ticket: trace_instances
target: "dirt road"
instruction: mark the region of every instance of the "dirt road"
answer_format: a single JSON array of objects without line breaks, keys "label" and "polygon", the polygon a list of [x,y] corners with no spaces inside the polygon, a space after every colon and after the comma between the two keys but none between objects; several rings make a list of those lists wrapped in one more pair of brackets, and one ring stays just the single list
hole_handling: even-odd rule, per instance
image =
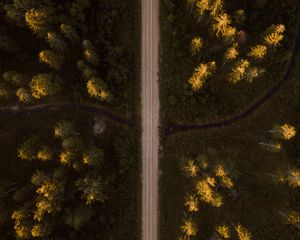
[{"label": "dirt road", "polygon": [[159,99],[158,76],[158,53],[159,31],[159,26],[158,22],[159,18],[159,0],[142,0],[142,89],[141,94],[142,106],[142,162],[143,160],[142,174],[142,240],[158,240],[158,234],[158,160],[159,132],[158,126],[159,122]]}]

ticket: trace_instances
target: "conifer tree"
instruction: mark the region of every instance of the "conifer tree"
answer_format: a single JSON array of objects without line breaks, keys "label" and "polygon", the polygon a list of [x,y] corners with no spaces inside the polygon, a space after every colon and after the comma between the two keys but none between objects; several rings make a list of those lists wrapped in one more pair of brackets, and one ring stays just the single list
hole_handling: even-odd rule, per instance
[{"label": "conifer tree", "polygon": [[0,84],[0,98],[7,98],[9,95],[9,90],[7,86],[5,85],[7,84],[1,83]]},{"label": "conifer tree", "polygon": [[63,178],[64,177],[64,173],[62,169],[57,169],[51,174],[46,174],[41,171],[37,171],[32,177],[31,181],[36,187],[36,192],[38,195],[35,206],[34,215],[34,220],[41,222],[44,218],[46,214],[51,214],[60,211],[62,206],[62,201],[64,200],[65,182]]},{"label": "conifer tree", "polygon": [[59,70],[61,66],[64,62],[64,57],[50,50],[44,50],[39,53],[39,58],[40,62],[42,62],[48,65],[52,68],[56,70]]},{"label": "conifer tree", "polygon": [[251,83],[254,79],[256,79],[265,72],[265,69],[257,67],[250,67],[247,72],[244,78],[249,82]]},{"label": "conifer tree", "polygon": [[96,53],[96,49],[92,42],[88,40],[84,40],[82,44],[84,49],[84,56],[85,60],[95,66],[97,66],[99,65],[100,61],[98,54]]},{"label": "conifer tree", "polygon": [[82,194],[81,193],[81,198],[85,200],[88,205],[92,204],[96,202],[103,202],[105,201],[107,197],[105,193],[104,194],[104,189],[106,184],[104,180],[101,176],[87,175],[86,177],[80,178],[77,182],[76,180],[76,185],[78,189]]},{"label": "conifer tree", "polygon": [[66,24],[61,24],[60,27],[61,33],[67,38],[74,44],[75,44],[80,42],[80,38],[77,32],[74,27],[71,26]]},{"label": "conifer tree", "polygon": [[199,171],[199,167],[197,165],[194,160],[188,159],[190,160],[188,160],[184,162],[182,167],[181,168],[184,174],[189,177],[196,177]]},{"label": "conifer tree", "polygon": [[73,155],[71,151],[67,150],[64,150],[64,151],[60,153],[59,158],[59,160],[62,165],[66,165],[70,166],[71,164],[72,158],[73,160]]},{"label": "conifer tree", "polygon": [[82,73],[84,79],[88,80],[96,77],[97,75],[97,71],[87,63],[83,60],[79,60],[77,63],[77,67]]},{"label": "conifer tree", "polygon": [[191,50],[193,55],[197,54],[199,51],[200,53],[200,51],[203,46],[203,40],[201,38],[197,36],[198,37],[193,38],[191,44]]},{"label": "conifer tree", "polygon": [[23,86],[28,83],[29,78],[28,77],[27,75],[18,73],[19,72],[12,71],[8,71],[3,74],[3,79],[9,83],[10,83],[15,86]]},{"label": "conifer tree", "polygon": [[250,66],[250,62],[249,61],[245,59],[242,59],[238,61],[233,68],[231,73],[229,75],[229,81],[234,84],[242,80],[243,76],[244,78]]},{"label": "conifer tree", "polygon": [[276,125],[273,129],[268,132],[271,132],[273,134],[274,138],[286,140],[289,140],[296,136],[296,131],[295,127],[287,123],[286,123],[282,125]]},{"label": "conifer tree", "polygon": [[32,237],[37,238],[44,238],[48,236],[51,232],[51,227],[50,229],[51,223],[48,221],[43,220],[45,221],[34,224],[31,230],[31,233]]},{"label": "conifer tree", "polygon": [[38,150],[37,143],[37,139],[33,137],[26,139],[21,145],[18,150],[18,156],[23,160],[28,160],[30,161],[36,159],[37,152]]},{"label": "conifer tree", "polygon": [[33,102],[33,98],[32,97],[29,89],[25,88],[19,88],[16,92],[16,96],[17,96],[20,102],[25,103],[29,103]]},{"label": "conifer tree", "polygon": [[33,8],[25,12],[25,20],[30,29],[35,33],[41,36],[45,33],[47,25],[47,20],[49,16],[48,16],[46,11],[43,9],[35,9]]},{"label": "conifer tree", "polygon": [[235,41],[235,38],[237,34],[237,30],[236,28],[231,26],[227,26],[222,33],[221,36],[224,40],[226,44],[230,44]]},{"label": "conifer tree", "polygon": [[222,12],[223,8],[223,0],[214,0],[214,1],[210,3],[210,13],[211,17],[215,18],[216,16]]},{"label": "conifer tree", "polygon": [[110,98],[110,94],[107,90],[107,88],[105,84],[102,80],[103,79],[97,78],[91,78],[87,83],[87,90],[91,97],[93,97],[103,101],[108,101]]},{"label": "conifer tree", "polygon": [[14,229],[17,237],[21,239],[29,239],[31,238],[31,234],[32,222],[30,219],[31,218],[30,214],[31,215],[29,210],[23,207],[17,210],[14,210],[11,217],[14,222]]},{"label": "conifer tree", "polygon": [[300,187],[300,170],[298,169],[294,169],[290,170],[287,174],[286,180],[289,185],[294,188],[299,187]]},{"label": "conifer tree", "polygon": [[236,43],[235,42],[232,46],[227,49],[224,56],[225,60],[225,64],[228,60],[229,61],[235,60],[238,57],[239,53],[238,48],[238,44]]},{"label": "conifer tree", "polygon": [[231,235],[229,227],[225,226],[227,225],[222,225],[217,227],[216,226],[215,230],[218,236],[219,236],[223,239],[230,239]]},{"label": "conifer tree", "polygon": [[54,134],[56,137],[64,139],[65,138],[69,137],[75,133],[75,128],[73,124],[67,121],[62,121],[57,124],[54,129]]},{"label": "conifer tree", "polygon": [[209,11],[210,7],[210,1],[208,0],[197,0],[195,7],[195,11],[196,15],[198,18],[198,22],[199,22],[204,14]]},{"label": "conifer tree", "polygon": [[183,233],[188,237],[192,237],[196,235],[198,230],[195,223],[194,222],[191,218],[187,219],[184,219],[182,226],[180,228]]},{"label": "conifer tree", "polygon": [[189,212],[198,212],[199,210],[199,202],[198,198],[194,195],[189,195],[186,199],[185,205],[188,209]]},{"label": "conifer tree", "polygon": [[264,45],[255,45],[257,46],[251,47],[251,51],[248,54],[248,56],[253,58],[256,59],[263,59],[265,56],[267,52],[267,47]]},{"label": "conifer tree", "polygon": [[285,26],[283,24],[279,24],[277,25],[273,25],[270,27],[268,29],[264,38],[266,44],[274,47],[278,46],[283,39],[284,37],[283,33],[285,32]]},{"label": "conifer tree", "polygon": [[48,32],[47,35],[47,40],[51,48],[56,51],[64,53],[67,49],[67,45],[65,41],[57,34],[53,32]]},{"label": "conifer tree", "polygon": [[203,63],[202,63],[196,68],[192,76],[188,81],[194,91],[199,91],[203,86],[205,81],[215,72],[216,68],[216,63],[214,62],[209,62],[205,64]]},{"label": "conifer tree", "polygon": [[215,32],[216,30],[216,37],[223,36],[226,30],[228,31],[228,27],[229,27],[232,21],[230,16],[225,12],[223,12],[219,14],[214,18],[213,29]]},{"label": "conifer tree", "polygon": [[104,154],[103,150],[95,147],[91,147],[83,154],[83,158],[82,160],[84,164],[97,167],[103,165],[103,162]]},{"label": "conifer tree", "polygon": [[287,223],[295,227],[300,230],[300,213],[295,211],[290,211],[288,215]]},{"label": "conifer tree", "polygon": [[45,146],[43,146],[37,153],[37,158],[42,161],[49,161],[51,160],[53,156],[53,152],[49,147]]},{"label": "conifer tree", "polygon": [[249,232],[250,231],[241,225],[239,223],[235,228],[236,231],[238,236],[239,240],[251,240],[252,238],[252,234]]},{"label": "conifer tree", "polygon": [[75,231],[79,231],[91,218],[94,214],[94,209],[93,209],[89,206],[80,206],[74,209],[67,209],[65,215],[63,216],[63,220],[65,224],[72,227]]},{"label": "conifer tree", "polygon": [[35,98],[39,99],[46,96],[55,94],[56,93],[60,90],[59,84],[61,80],[60,79],[57,75],[45,73],[42,74],[34,75],[29,85],[31,89],[32,96]]}]

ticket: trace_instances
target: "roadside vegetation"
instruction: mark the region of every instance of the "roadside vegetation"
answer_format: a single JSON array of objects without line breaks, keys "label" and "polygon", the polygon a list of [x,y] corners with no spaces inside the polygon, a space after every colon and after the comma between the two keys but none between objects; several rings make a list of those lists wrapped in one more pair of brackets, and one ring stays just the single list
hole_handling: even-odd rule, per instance
[{"label": "roadside vegetation", "polygon": [[[0,66],[0,141],[2,152],[0,156],[0,239],[7,239],[139,239],[139,195],[140,179],[139,134],[134,122],[137,111],[139,96],[138,88],[139,84],[139,1],[71,0],[66,1],[50,0],[6,0],[0,2]],[[28,111],[35,108],[39,111]]]},{"label": "roadside vegetation", "polygon": [[7,117],[1,117],[1,127],[0,142],[4,150],[0,157],[1,174],[0,175],[1,190],[0,207],[1,211],[0,226],[1,236],[11,239],[98,239],[104,237],[108,239],[138,239],[137,203],[138,179],[138,151],[136,137],[128,128],[112,122],[108,119],[74,111],[76,112],[70,113],[53,112],[36,115],[27,115],[18,120]]},{"label": "roadside vegetation", "polygon": [[261,96],[273,85],[281,79],[286,68],[290,56],[298,18],[299,6],[290,7],[294,2],[262,1],[246,1],[242,3],[237,1],[182,1],[170,0],[166,1],[161,0],[161,35],[162,43],[160,76],[161,80],[161,99],[163,108],[162,119],[167,123],[180,123],[189,124],[210,122],[214,120],[220,120],[239,113]]},{"label": "roadside vegetation", "polygon": [[299,122],[299,84],[295,75],[289,83],[284,86],[277,95],[252,116],[234,125],[222,128],[181,132],[170,136],[163,142],[163,147],[160,166],[162,173],[160,181],[160,239],[198,239],[202,240],[211,239],[245,239],[238,237],[237,227],[242,225],[251,235],[250,239],[274,239],[287,240],[299,238],[299,215],[300,211],[299,200],[299,176],[300,171],[299,152],[300,127]]},{"label": "roadside vegetation", "polygon": [[[162,146],[160,164],[161,175],[160,182],[160,240],[174,239],[183,240],[223,240],[227,239],[238,240],[270,239],[283,240],[298,239],[300,235],[300,208],[299,204],[300,170],[299,140],[300,136],[299,113],[300,85],[299,81],[300,63],[298,59],[288,80],[281,87],[277,93],[251,115],[229,126],[179,132],[169,135],[164,131],[170,123],[185,124],[202,124],[225,119],[229,116],[238,114],[280,80],[284,74],[290,56],[299,14],[288,2],[282,3],[274,1],[248,1],[241,3],[237,1],[162,1],[161,25],[162,42],[160,80],[161,84],[162,118]],[[244,42],[239,42],[239,31],[243,31]]]}]

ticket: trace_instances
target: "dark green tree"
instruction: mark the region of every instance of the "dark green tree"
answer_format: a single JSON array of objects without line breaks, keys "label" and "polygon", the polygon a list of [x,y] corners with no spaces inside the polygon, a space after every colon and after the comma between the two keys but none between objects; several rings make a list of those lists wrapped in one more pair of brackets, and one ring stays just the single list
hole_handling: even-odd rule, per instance
[{"label": "dark green tree", "polygon": [[105,180],[100,176],[88,174],[86,177],[81,178],[75,182],[78,189],[81,193],[81,198],[85,200],[87,204],[92,204],[96,202],[103,202],[105,201],[107,197],[104,191],[106,184]]}]

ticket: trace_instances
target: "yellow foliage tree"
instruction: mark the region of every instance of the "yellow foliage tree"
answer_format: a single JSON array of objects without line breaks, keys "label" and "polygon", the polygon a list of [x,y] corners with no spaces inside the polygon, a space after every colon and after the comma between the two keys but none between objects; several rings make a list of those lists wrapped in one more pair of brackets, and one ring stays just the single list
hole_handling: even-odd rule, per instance
[{"label": "yellow foliage tree", "polygon": [[189,218],[190,219],[185,219],[183,222],[182,226],[180,228],[181,230],[186,236],[191,237],[196,235],[198,230],[197,229],[196,225],[193,221],[193,220]]},{"label": "yellow foliage tree", "polygon": [[296,131],[295,127],[289,124],[285,123],[285,124],[278,126],[280,125],[276,125],[274,129],[274,130],[269,131],[271,132],[275,135],[273,136],[279,138],[286,140],[289,140],[296,136]]},{"label": "yellow foliage tree", "polygon": [[254,79],[258,78],[259,76],[265,72],[265,69],[257,67],[250,67],[247,72],[244,78],[249,82],[251,83]]},{"label": "yellow foliage tree", "polygon": [[33,76],[33,77],[29,85],[31,88],[31,92],[33,97],[39,99],[46,96],[54,94],[59,91],[59,82],[60,80],[58,76],[51,74],[43,73],[45,74],[40,74]]},{"label": "yellow foliage tree", "polygon": [[238,236],[239,240],[251,240],[252,238],[252,234],[249,232],[250,231],[241,225],[239,223],[235,228],[236,231]]},{"label": "yellow foliage tree", "polygon": [[110,94],[107,90],[107,88],[104,82],[99,78],[93,78],[88,81],[86,87],[87,85],[87,90],[91,97],[97,98],[103,101],[111,99],[110,98]]},{"label": "yellow foliage tree", "polygon": [[231,236],[230,230],[229,227],[225,226],[226,225],[222,225],[215,228],[215,229],[218,235],[219,236],[225,239],[229,239]]},{"label": "yellow foliage tree", "polygon": [[41,9],[35,9],[33,8],[25,12],[25,20],[30,29],[34,32],[39,34],[40,33],[44,31],[44,28],[47,22],[47,18],[48,18],[46,11]]},{"label": "yellow foliage tree", "polygon": [[13,211],[11,218],[14,220],[14,229],[17,237],[21,239],[30,239],[31,235],[31,224],[29,220],[30,218],[30,212],[23,208]]},{"label": "yellow foliage tree", "polygon": [[52,159],[53,155],[53,154],[52,150],[48,147],[44,146],[45,147],[41,147],[43,148],[37,152],[37,158],[41,160],[42,161],[50,161]]},{"label": "yellow foliage tree", "polygon": [[47,35],[47,40],[51,48],[59,52],[65,52],[67,48],[67,44],[66,43],[59,34],[58,34],[54,32],[48,32]]},{"label": "yellow foliage tree", "polygon": [[193,38],[191,44],[191,50],[193,55],[197,54],[203,46],[203,40],[201,38],[197,36],[198,37]]},{"label": "yellow foliage tree", "polygon": [[264,45],[257,45],[253,47],[251,47],[251,51],[248,54],[248,56],[256,59],[263,59],[265,56],[267,52],[267,47]]},{"label": "yellow foliage tree", "polygon": [[72,153],[70,151],[66,150],[62,152],[59,157],[59,160],[62,165],[70,165],[71,163],[72,157]]},{"label": "yellow foliage tree", "polygon": [[197,192],[200,197],[201,200],[215,207],[219,207],[223,204],[222,199],[222,198],[219,194],[215,193],[213,188],[215,185],[215,179],[211,177],[207,177],[206,179],[200,180],[196,183],[196,188]]},{"label": "yellow foliage tree", "polygon": [[300,170],[298,169],[294,169],[290,171],[289,171],[286,179],[289,185],[294,188],[299,187],[300,187]]},{"label": "yellow foliage tree", "polygon": [[50,232],[49,225],[50,224],[42,222],[44,223],[38,223],[34,225],[33,226],[31,230],[31,233],[32,237],[37,238],[43,238],[49,234]]},{"label": "yellow foliage tree", "polygon": [[223,5],[223,0],[215,0],[211,3],[210,8],[210,15],[213,17],[217,16],[221,11],[222,13]]},{"label": "yellow foliage tree", "polygon": [[186,176],[191,177],[196,177],[199,171],[199,167],[198,166],[195,162],[194,160],[188,160],[183,164],[182,169],[182,170]]},{"label": "yellow foliage tree", "polygon": [[210,7],[210,1],[208,0],[198,0],[196,3],[195,8],[196,6],[196,8],[195,12],[198,17],[198,21],[200,21],[201,17],[205,14],[205,12],[209,11]]},{"label": "yellow foliage tree", "polygon": [[199,210],[199,201],[197,197],[193,195],[189,195],[191,196],[188,196],[186,200],[185,205],[188,209],[189,212],[198,212]]},{"label": "yellow foliage tree", "polygon": [[59,70],[61,66],[64,62],[64,57],[58,54],[57,54],[50,50],[44,50],[39,53],[39,58],[40,62],[46,63],[48,65],[52,68],[56,70]]},{"label": "yellow foliage tree", "polygon": [[21,87],[23,88],[19,88],[16,92],[16,95],[18,98],[20,102],[25,103],[30,103],[34,100],[33,99],[32,97],[29,89],[25,88]]},{"label": "yellow foliage tree", "polygon": [[214,17],[213,30],[216,31],[216,35],[218,38],[221,34],[221,37],[228,28],[232,21],[231,22],[231,17],[225,12],[223,12]]},{"label": "yellow foliage tree", "polygon": [[278,46],[283,39],[284,37],[283,33],[285,32],[285,26],[283,24],[279,24],[277,25],[273,25],[267,30],[267,34],[266,34],[264,39],[266,44],[272,46]]},{"label": "yellow foliage tree", "polygon": [[225,61],[229,61],[233,60],[237,58],[239,54],[238,48],[238,44],[236,43],[235,42],[232,46],[227,49],[224,56],[225,60]]},{"label": "yellow foliage tree", "polygon": [[188,81],[191,85],[191,86],[194,91],[198,91],[202,88],[205,81],[205,80],[213,74],[216,68],[216,63],[213,61],[206,64],[200,64],[195,70],[192,76]]},{"label": "yellow foliage tree", "polygon": [[230,43],[234,41],[237,33],[237,29],[236,28],[231,26],[226,26],[228,27],[224,28],[224,30],[221,35],[223,39],[224,39],[226,43]]},{"label": "yellow foliage tree", "polygon": [[8,89],[6,85],[2,83],[0,83],[0,97],[6,98],[7,96],[8,98],[9,93]]},{"label": "yellow foliage tree", "polygon": [[242,59],[238,61],[233,68],[231,73],[229,75],[229,81],[234,84],[240,81],[246,74],[250,66],[250,62],[248,60]]},{"label": "yellow foliage tree", "polygon": [[294,226],[299,229],[300,229],[300,213],[295,211],[291,211],[288,215],[288,220],[287,218],[288,224],[289,224]]}]

